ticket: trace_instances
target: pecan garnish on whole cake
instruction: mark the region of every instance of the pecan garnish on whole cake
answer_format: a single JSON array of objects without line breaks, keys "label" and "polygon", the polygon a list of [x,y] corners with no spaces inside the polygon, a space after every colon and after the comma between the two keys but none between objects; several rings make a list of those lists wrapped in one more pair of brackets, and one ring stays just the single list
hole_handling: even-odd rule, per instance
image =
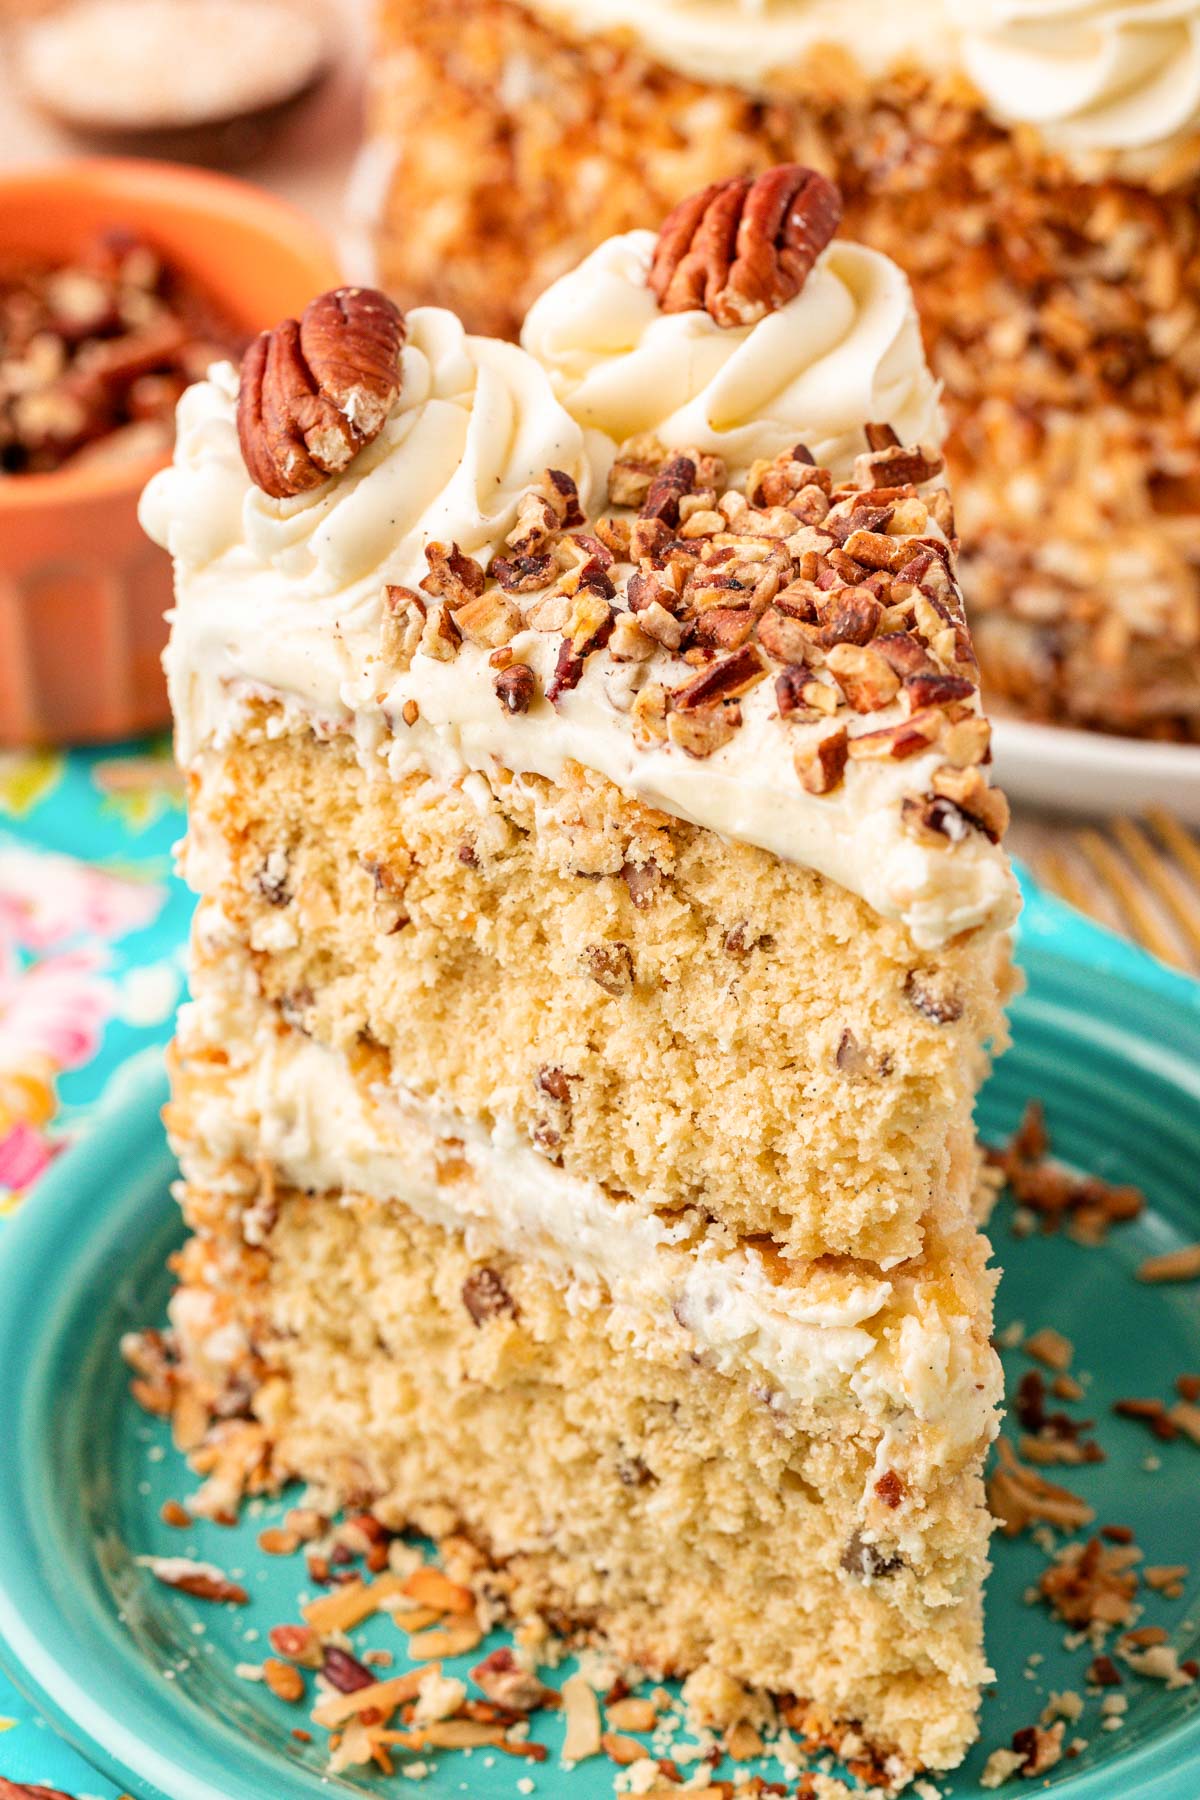
[{"label": "pecan garnish on whole cake", "polygon": [[319,486],[328,477],[345,469],[357,454],[378,436],[401,390],[400,354],[406,333],[403,314],[384,294],[372,289],[347,287],[329,291],[310,302],[299,321],[287,319],[254,340],[242,363],[237,414],[239,440],[246,467],[254,483],[274,499],[290,498]]},{"label": "pecan garnish on whole cake", "polygon": [[838,188],[826,177],[800,164],[779,164],[755,178],[737,177],[712,185],[686,198],[669,214],[660,231],[647,282],[665,313],[704,308],[721,327],[745,326],[782,307],[801,290],[816,261],[836,232],[843,206]]}]

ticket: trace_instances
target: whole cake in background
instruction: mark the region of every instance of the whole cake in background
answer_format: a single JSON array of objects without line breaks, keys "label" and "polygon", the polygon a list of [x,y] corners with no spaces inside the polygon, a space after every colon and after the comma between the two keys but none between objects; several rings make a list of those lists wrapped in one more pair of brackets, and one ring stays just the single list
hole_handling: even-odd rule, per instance
[{"label": "whole cake in background", "polygon": [[1033,718],[1168,739],[1200,740],[1200,0],[554,0],[382,0],[365,192],[372,190],[379,279],[401,299],[453,305],[471,328],[513,334],[535,294],[603,239],[661,214],[692,187],[796,157],[837,177],[852,235],[890,255],[913,280],[932,367],[943,388],[974,633],[991,699]]},{"label": "whole cake in background", "polygon": [[1015,896],[956,571],[953,511],[941,477],[936,398],[904,276],[880,253],[832,239],[841,203],[824,177],[790,165],[694,195],[662,228],[614,239],[542,297],[517,344],[468,334],[449,310],[400,311],[369,289],[327,294],[184,397],[175,464],[147,489],[143,520],[175,556],[177,604],[167,666],[191,804],[184,870],[200,895],[168,1114],[190,1227],[171,1313],[177,1424],[210,1475],[193,1506],[224,1515],[244,1493],[303,1478],[326,1506],[366,1503],[386,1523],[468,1533],[494,1562],[513,1617],[550,1613],[657,1673],[692,1673],[731,1719],[776,1695],[824,1742],[853,1745],[890,1782],[958,1763],[977,1731],[988,1520],[980,1474],[1001,1391],[973,1099],[1004,1026]]}]

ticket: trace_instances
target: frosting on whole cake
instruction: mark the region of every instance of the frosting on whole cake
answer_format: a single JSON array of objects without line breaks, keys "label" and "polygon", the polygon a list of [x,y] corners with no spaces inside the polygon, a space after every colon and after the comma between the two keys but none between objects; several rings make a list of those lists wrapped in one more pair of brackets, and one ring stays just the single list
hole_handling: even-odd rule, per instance
[{"label": "frosting on whole cake", "polygon": [[1108,152],[1137,158],[1200,129],[1200,0],[924,0],[905,6],[886,0],[526,0],[532,10],[584,36],[620,31],[669,66],[695,78],[759,90],[818,52],[834,47],[871,77],[903,62],[935,71],[962,69],[999,123],[1036,125],[1054,146],[1073,153]]},{"label": "frosting on whole cake", "polygon": [[[940,741],[858,754],[856,737],[905,730],[917,699],[888,675],[888,697],[852,717],[824,674],[813,683],[829,706],[783,719],[769,663],[749,644],[752,680],[694,718],[735,722],[714,749],[682,731],[646,740],[635,715],[642,687],[677,690],[698,673],[669,643],[640,637],[632,660],[590,644],[573,681],[554,692],[567,638],[529,618],[538,594],[499,598],[515,622],[503,641],[509,660],[528,670],[537,698],[519,711],[501,704],[492,644],[465,630],[450,655],[425,640],[397,661],[382,650],[392,588],[410,596],[399,604],[442,614],[428,585],[427,543],[454,544],[482,570],[510,556],[521,497],[557,469],[577,488],[585,534],[605,508],[605,480],[623,439],[634,431],[728,457],[731,489],[744,481],[747,465],[805,439],[842,483],[868,448],[867,421],[888,420],[910,441],[937,439],[936,388],[923,363],[907,282],[887,260],[852,245],[830,245],[798,295],[751,326],[718,329],[704,312],[660,313],[644,282],[653,236],[639,232],[605,246],[533,308],[523,348],[466,335],[450,313],[422,308],[409,315],[400,391],[381,432],[342,473],[295,497],[273,500],[250,481],[238,444],[236,371],[221,365],[182,399],[174,465],[151,481],[141,511],[148,532],[175,556],[177,605],[166,663],[182,761],[239,731],[264,699],[286,720],[353,734],[367,766],[451,781],[493,765],[556,779],[578,763],[664,811],[825,874],[908,927],[917,943],[933,947],[974,926],[1005,926],[1015,914],[1015,888],[1002,851],[944,801],[932,834],[905,821],[946,767]],[[956,714],[979,716],[960,601],[929,547],[947,544],[940,523],[921,503],[910,540],[880,541],[936,567],[946,608],[929,626],[959,670]],[[806,790],[798,763],[821,757],[835,734],[846,766],[829,791]],[[797,551],[835,541],[782,511]],[[621,610],[629,564],[603,579]],[[579,565],[590,553],[565,531],[557,546]],[[844,507],[871,498],[848,487]],[[865,472],[868,487],[892,477]]]}]

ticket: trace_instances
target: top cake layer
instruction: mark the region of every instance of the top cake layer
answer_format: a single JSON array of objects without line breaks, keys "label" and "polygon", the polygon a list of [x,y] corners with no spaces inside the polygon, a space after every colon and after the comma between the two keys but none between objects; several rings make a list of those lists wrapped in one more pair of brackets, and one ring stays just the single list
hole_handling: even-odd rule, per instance
[{"label": "top cake layer", "polygon": [[290,497],[272,498],[250,479],[238,441],[236,374],[222,367],[184,397],[174,466],[150,484],[142,516],[177,561],[177,606],[168,665],[182,758],[237,731],[249,705],[268,697],[322,730],[353,730],[363,759],[450,780],[493,764],[557,779],[571,763],[592,769],[666,812],[825,873],[933,947],[969,928],[1010,922],[1015,891],[997,838],[1003,803],[985,786],[986,733],[953,565],[953,521],[938,475],[936,390],[924,364],[907,284],[888,260],[854,245],[830,245],[791,297],[741,325],[718,324],[701,306],[664,312],[647,283],[655,239],[640,232],[605,246],[533,308],[523,348],[467,335],[447,312],[421,308],[409,317],[395,396],[378,433],[337,475]]},{"label": "top cake layer", "polygon": [[1125,169],[1150,173],[1163,154],[1200,130],[1200,3],[1196,0],[924,0],[903,7],[888,0],[646,0],[524,0],[531,10],[582,37],[617,31],[684,75],[759,91],[787,83],[788,74],[821,56],[836,79],[829,52],[871,76],[901,65],[966,76],[998,123],[1035,127],[1050,144],[1077,160],[1116,158]]}]

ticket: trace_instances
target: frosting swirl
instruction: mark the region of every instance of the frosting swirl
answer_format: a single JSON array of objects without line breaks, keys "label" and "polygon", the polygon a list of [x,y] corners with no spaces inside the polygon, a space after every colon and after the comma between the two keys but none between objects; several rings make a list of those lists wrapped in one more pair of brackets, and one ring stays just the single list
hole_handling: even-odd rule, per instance
[{"label": "frosting swirl", "polygon": [[920,0],[903,8],[884,0],[857,0],[852,7],[835,0],[585,0],[531,0],[533,10],[579,34],[630,33],[649,54],[692,78],[758,90],[783,82],[814,53],[835,48],[871,77],[906,62],[936,73],[957,68],[966,72],[998,122],[1032,124],[1056,147],[1076,157],[1111,154],[1134,167],[1200,127],[1200,0]]},{"label": "frosting swirl", "polygon": [[353,677],[378,632],[383,583],[415,584],[427,571],[423,547],[431,540],[454,542],[486,563],[513,524],[519,497],[551,465],[575,478],[584,505],[602,477],[609,453],[597,438],[588,437],[555,399],[545,372],[516,345],[467,335],[452,313],[423,307],[409,314],[400,397],[381,433],[341,475],[293,499],[273,500],[248,479],[234,424],[238,376],[230,365],[218,365],[180,400],[175,463],[152,479],[143,496],[140,517],[148,534],[170,551],[187,582],[189,628],[174,632],[166,665],[182,746],[192,729],[203,733],[213,722],[195,719],[184,688],[197,666],[216,676],[218,684],[240,681],[275,687],[313,705],[336,710],[341,684]]},{"label": "frosting swirl", "polygon": [[648,432],[668,446],[692,446],[721,455],[733,472],[802,440],[820,463],[842,472],[864,447],[863,423],[886,420],[905,442],[941,441],[936,385],[927,368],[908,282],[890,259],[856,244],[836,242],[823,253],[798,296],[750,327],[721,327],[704,311],[663,314],[645,281],[656,241],[652,231],[635,231],[609,240],[537,299],[526,318],[521,342],[548,371],[555,394],[582,426],[600,429],[617,442]]},{"label": "frosting swirl", "polygon": [[954,17],[962,30],[962,63],[994,114],[1003,121],[1033,124],[1065,149],[1081,152],[1141,152],[1200,128],[1200,4],[1195,0],[951,0]]}]

